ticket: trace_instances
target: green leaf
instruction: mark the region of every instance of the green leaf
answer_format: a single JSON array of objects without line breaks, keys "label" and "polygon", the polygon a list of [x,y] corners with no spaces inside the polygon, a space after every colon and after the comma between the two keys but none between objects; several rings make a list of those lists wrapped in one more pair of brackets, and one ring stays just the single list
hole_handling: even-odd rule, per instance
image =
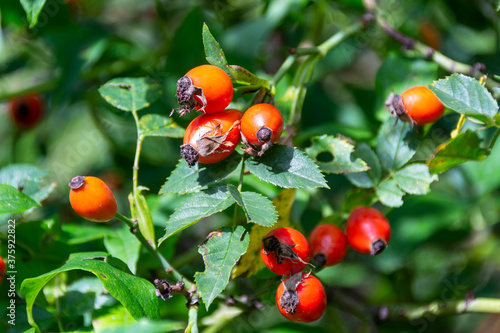
[{"label": "green leaf", "polygon": [[368,145],[363,143],[356,150],[352,155],[354,158],[358,158],[364,161],[370,169],[364,172],[350,173],[346,174],[347,179],[354,185],[361,188],[370,188],[374,187],[378,184],[381,179],[382,172],[380,162],[376,154]]},{"label": "green leaf", "polygon": [[429,187],[431,183],[438,180],[438,176],[434,174],[432,176],[429,172],[429,167],[425,164],[419,163],[415,163],[406,166],[398,171],[394,174],[393,178],[399,187],[401,189],[407,193],[419,195],[425,194],[429,192]]},{"label": "green leaf", "polygon": [[233,78],[233,81],[239,84],[244,85],[249,85],[256,86],[256,90],[259,87],[264,87],[269,88],[269,83],[268,81],[257,76],[243,67],[236,65],[229,65],[226,69]]},{"label": "green leaf", "polygon": [[[333,173],[337,174],[341,173],[358,172],[365,171],[369,169],[366,163],[362,160],[358,158],[356,159],[351,159],[351,154],[354,148],[354,146],[343,140],[331,136],[323,135],[324,136],[312,138],[312,146],[306,149],[306,153],[313,159],[315,159],[321,170],[327,173]],[[325,153],[327,154],[330,161],[326,162],[318,161],[318,155]]]},{"label": "green leaf", "polygon": [[166,226],[166,234],[159,240],[159,244],[165,239],[186,228],[196,223],[203,218],[224,210],[233,204],[234,200],[230,196],[225,187],[216,187],[203,192],[199,192],[194,194],[181,203],[170,217]]},{"label": "green leaf", "polygon": [[490,153],[489,149],[480,148],[481,141],[477,135],[477,133],[471,130],[467,130],[467,131],[456,136],[456,137],[445,144],[438,147],[437,151],[434,156],[429,159],[427,163],[429,166],[430,172],[435,173],[441,173],[451,168],[466,162],[469,161],[483,161]]},{"label": "green leaf", "polygon": [[20,213],[34,207],[40,207],[40,204],[39,204],[28,196],[10,185],[4,184],[0,184],[0,216],[5,214],[12,213]]},{"label": "green leaf", "polygon": [[458,112],[463,115],[477,119],[488,125],[492,125],[494,121],[494,117],[498,113],[499,107],[496,101],[488,90],[475,79],[471,77],[460,74],[454,74],[443,79],[434,82],[429,87],[441,101],[447,107]]},{"label": "green leaf", "polygon": [[55,186],[54,184],[47,184],[42,186],[44,178],[50,173],[46,170],[42,170],[34,166],[26,164],[12,164],[5,167],[0,170],[0,184],[7,184],[21,190],[25,194],[40,204],[44,200],[47,198],[50,193],[54,190]]},{"label": "green leaf", "polygon": [[155,114],[147,114],[140,118],[139,124],[139,128],[143,136],[156,136],[163,137],[182,138],[184,135],[185,129],[184,129],[178,125],[170,118]]},{"label": "green leaf", "polygon": [[132,217],[137,219],[137,222],[139,229],[146,240],[154,247],[155,249],[156,245],[153,220],[145,198],[141,192],[144,188],[138,188],[136,194],[130,193],[128,197]]},{"label": "green leaf", "polygon": [[296,148],[279,145],[275,145],[270,149],[261,157],[253,157],[246,160],[245,165],[250,171],[253,174],[262,180],[284,188],[310,188],[323,187],[328,188],[323,174],[318,170],[318,166],[306,155]]},{"label": "green leaf", "polygon": [[419,142],[415,134],[415,129],[411,124],[400,121],[396,118],[389,118],[381,127],[378,136],[376,149],[382,168],[387,171],[398,170],[410,160],[415,153],[418,146]]},{"label": "green leaf", "polygon": [[61,225],[61,233],[58,239],[70,245],[81,244],[104,238],[106,235],[114,233],[108,227],[100,224],[96,225],[73,224],[65,223]]},{"label": "green leaf", "polygon": [[20,0],[20,2],[27,15],[28,22],[30,23],[29,28],[32,28],[37,24],[39,16],[46,2],[46,0]]},{"label": "green leaf", "polygon": [[137,111],[147,107],[159,97],[161,93],[161,86],[150,78],[114,78],[103,85],[99,88],[99,92],[104,99],[110,104],[119,109],[125,111]]},{"label": "green leaf", "polygon": [[136,274],[136,265],[139,257],[141,246],[140,242],[138,242],[135,236],[131,232],[129,228],[124,224],[118,229],[114,229],[113,232],[106,233],[104,240],[104,244],[107,250],[112,256],[121,260],[126,263],[128,267],[133,274]]},{"label": "green leaf", "polygon": [[349,191],[345,196],[345,198],[342,203],[341,213],[349,214],[354,208],[361,206],[371,206],[374,200],[375,194],[374,189],[355,188]]},{"label": "green leaf", "polygon": [[132,333],[143,332],[152,333],[177,332],[182,331],[185,327],[185,323],[166,320],[158,321],[153,321],[145,319],[142,319],[137,322],[131,325],[106,328],[99,331],[102,333]]},{"label": "green leaf", "polygon": [[28,322],[39,331],[37,326],[33,318],[33,306],[37,296],[45,285],[54,277],[59,273],[74,270],[84,270],[92,273],[101,281],[108,292],[123,305],[136,320],[146,317],[156,320],[160,319],[159,311],[158,300],[155,294],[155,288],[152,283],[144,279],[132,275],[125,264],[120,260],[111,256],[107,253],[103,252],[90,252],[86,253],[76,253],[72,254],[63,266],[50,272],[34,278],[25,279],[21,285],[20,291],[27,303],[26,307],[28,315]]},{"label": "green leaf", "polygon": [[227,68],[228,63],[226,59],[223,51],[219,44],[215,39],[211,33],[207,25],[204,22],[202,31],[204,48],[207,61],[212,65],[219,67],[227,72]]},{"label": "green leaf", "polygon": [[376,194],[381,203],[389,207],[400,207],[403,203],[402,199],[404,192],[399,188],[394,179],[390,178],[383,181],[377,186],[376,190]]},{"label": "green leaf", "polygon": [[198,191],[205,188],[209,185],[216,183],[226,178],[237,168],[241,161],[240,154],[236,158],[232,157],[236,154],[232,154],[230,157],[224,160],[219,163],[202,165],[198,164],[199,170],[194,167],[190,168],[185,160],[181,159],[165,184],[161,188],[159,194],[165,194],[170,193],[183,194]]},{"label": "green leaf", "polygon": [[227,188],[231,196],[238,205],[243,208],[247,218],[247,221],[264,226],[269,227],[275,224],[277,220],[277,215],[276,210],[272,202],[267,198],[255,192],[239,192],[237,188],[233,185],[229,184]]},{"label": "green leaf", "polygon": [[247,250],[249,243],[249,236],[245,229],[241,226],[237,226],[233,233],[230,227],[224,227],[219,231],[212,233],[208,238],[204,244],[200,245],[198,252],[202,255],[205,263],[205,271],[195,273],[195,280],[199,293],[203,300],[208,311],[210,305],[214,300],[226,287],[229,282],[232,269],[238,260]]}]

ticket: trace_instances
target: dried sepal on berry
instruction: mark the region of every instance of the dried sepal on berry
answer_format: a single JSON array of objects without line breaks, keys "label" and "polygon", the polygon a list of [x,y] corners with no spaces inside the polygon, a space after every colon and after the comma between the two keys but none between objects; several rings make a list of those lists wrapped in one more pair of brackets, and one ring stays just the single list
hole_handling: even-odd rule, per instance
[{"label": "dried sepal on berry", "polygon": [[308,263],[303,260],[293,251],[293,247],[289,245],[279,241],[278,237],[271,235],[263,239],[263,250],[266,255],[269,253],[273,253],[275,256],[278,264],[282,264],[284,259],[296,260],[304,264],[313,266],[312,264]]},{"label": "dried sepal on berry", "polygon": [[296,311],[297,307],[299,303],[299,297],[296,290],[298,286],[303,280],[302,271],[293,275],[289,278],[282,282],[284,287],[284,291],[280,299],[280,306],[288,313],[293,315]]},{"label": "dried sepal on berry", "polygon": [[386,100],[384,105],[387,111],[388,110],[391,116],[391,117],[395,117],[405,122],[412,123],[410,124],[416,125],[416,122],[410,117],[408,115],[403,103],[402,96],[391,92],[389,96]]},{"label": "dried sepal on berry", "polygon": [[[178,108],[174,108],[170,114],[171,117],[174,113],[178,113],[181,116],[193,110],[199,105],[199,111],[203,112],[207,104],[207,100],[203,92],[202,88],[194,86],[192,80],[189,76],[185,75],[177,81],[177,90],[176,95],[178,103],[182,107]],[[199,98],[197,100],[195,96]]]},{"label": "dried sepal on berry", "polygon": [[215,128],[202,135],[203,136],[196,141],[196,148],[190,143],[181,145],[181,155],[186,161],[190,167],[194,166],[198,160],[199,156],[205,157],[215,153],[229,152],[231,150],[221,147],[232,147],[236,144],[230,141],[226,141],[227,137],[232,130],[239,125],[240,121],[235,121],[226,133],[222,133],[222,124],[218,124]]}]

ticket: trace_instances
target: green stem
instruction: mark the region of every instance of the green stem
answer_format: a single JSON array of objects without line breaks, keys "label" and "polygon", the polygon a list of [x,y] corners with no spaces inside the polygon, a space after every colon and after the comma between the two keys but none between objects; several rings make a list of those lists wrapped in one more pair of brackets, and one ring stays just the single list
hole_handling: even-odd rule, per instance
[{"label": "green stem", "polygon": [[116,213],[115,217],[125,223],[128,227],[136,229],[135,236],[139,241],[146,249],[161,265],[164,271],[171,275],[175,280],[180,281],[184,281],[187,289],[193,289],[196,285],[190,281],[185,279],[182,274],[181,274],[171,266],[169,262],[159,253],[158,249],[155,249],[144,237],[133,221],[127,217],[119,213]]},{"label": "green stem", "polygon": [[362,19],[358,20],[354,23],[342,29],[321,44],[317,47],[320,51],[321,56],[323,57],[332,49],[338,45],[343,41],[349,37],[363,29],[365,27],[366,23],[370,18],[363,17]]},{"label": "green stem", "polygon": [[142,143],[144,138],[140,129],[139,124],[139,120],[138,115],[136,110],[135,109],[132,113],[136,124],[137,132],[137,138],[136,149],[133,168],[133,189],[134,197],[136,196],[138,184],[139,159],[142,147]]},{"label": "green stem", "polygon": [[198,305],[193,305],[189,307],[188,318],[188,325],[186,328],[185,333],[198,333],[197,319],[198,315]]},{"label": "green stem", "polygon": [[278,70],[275,74],[273,78],[269,81],[269,86],[270,84],[272,90],[278,82],[279,82],[290,69],[293,65],[295,62],[297,58],[297,54],[290,54],[287,58],[282,64]]},{"label": "green stem", "polygon": [[[237,188],[239,192],[241,192],[243,181],[244,174],[245,168],[245,154],[242,159],[242,164],[240,172],[238,187]],[[235,205],[235,208],[233,218],[233,232],[236,226],[236,222],[238,206],[239,205]]]},{"label": "green stem", "polygon": [[413,320],[421,318],[426,318],[430,316],[439,316],[454,315],[468,313],[500,313],[500,299],[484,298],[478,298],[476,299],[468,299],[456,301],[444,302],[435,302],[425,305],[399,305],[384,307],[380,308],[379,315],[382,320],[397,319],[402,319]]}]

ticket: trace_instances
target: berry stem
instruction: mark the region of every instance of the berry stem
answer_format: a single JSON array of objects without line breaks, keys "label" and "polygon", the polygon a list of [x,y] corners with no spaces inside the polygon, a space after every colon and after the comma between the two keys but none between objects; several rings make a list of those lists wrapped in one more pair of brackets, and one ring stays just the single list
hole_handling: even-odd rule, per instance
[{"label": "berry stem", "polygon": [[465,299],[447,302],[438,301],[423,305],[404,305],[384,306],[379,308],[378,315],[379,319],[383,320],[398,319],[417,320],[415,319],[450,315],[454,315],[468,313],[500,313],[500,299],[486,298],[480,298],[466,297]]},{"label": "berry stem", "polygon": [[[171,274],[173,278],[177,281],[182,281],[185,283],[186,289],[191,289],[195,287],[195,284],[190,281],[185,279],[185,277],[173,268],[167,260],[147,241],[138,229],[134,234],[135,236],[151,255],[160,263],[162,267],[167,273]],[[115,217],[125,223],[128,227],[132,228],[136,228],[136,224],[132,220],[125,216],[119,213],[116,213]]]},{"label": "berry stem", "polygon": [[187,333],[197,333],[199,332],[197,324],[198,310],[198,306],[194,305],[196,306],[192,306],[189,308],[188,317],[188,324],[184,332]]}]

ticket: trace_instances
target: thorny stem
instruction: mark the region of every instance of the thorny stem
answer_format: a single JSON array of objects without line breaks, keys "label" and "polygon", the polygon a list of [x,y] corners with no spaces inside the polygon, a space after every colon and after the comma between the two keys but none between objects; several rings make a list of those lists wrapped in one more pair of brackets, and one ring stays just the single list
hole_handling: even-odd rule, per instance
[{"label": "thorny stem", "polygon": [[440,302],[436,301],[426,305],[400,305],[379,307],[378,316],[380,320],[399,319],[413,320],[431,316],[439,316],[454,315],[468,313],[500,313],[500,299],[484,298],[467,298],[463,300],[446,302]]},{"label": "thorny stem", "polygon": [[[245,154],[242,159],[242,164],[240,172],[238,187],[237,187],[239,192],[241,192],[242,187],[245,168]],[[233,232],[235,228],[236,226],[236,219],[237,215],[238,205],[235,205],[235,207],[233,219]]]},{"label": "thorny stem", "polygon": [[139,241],[146,249],[161,265],[164,271],[172,276],[175,280],[184,282],[186,289],[191,289],[195,287],[194,283],[190,281],[185,279],[180,273],[173,268],[170,264],[158,251],[159,250],[154,248],[144,237],[133,221],[127,217],[118,213],[114,216],[129,226],[128,227],[136,229],[135,236]]}]

